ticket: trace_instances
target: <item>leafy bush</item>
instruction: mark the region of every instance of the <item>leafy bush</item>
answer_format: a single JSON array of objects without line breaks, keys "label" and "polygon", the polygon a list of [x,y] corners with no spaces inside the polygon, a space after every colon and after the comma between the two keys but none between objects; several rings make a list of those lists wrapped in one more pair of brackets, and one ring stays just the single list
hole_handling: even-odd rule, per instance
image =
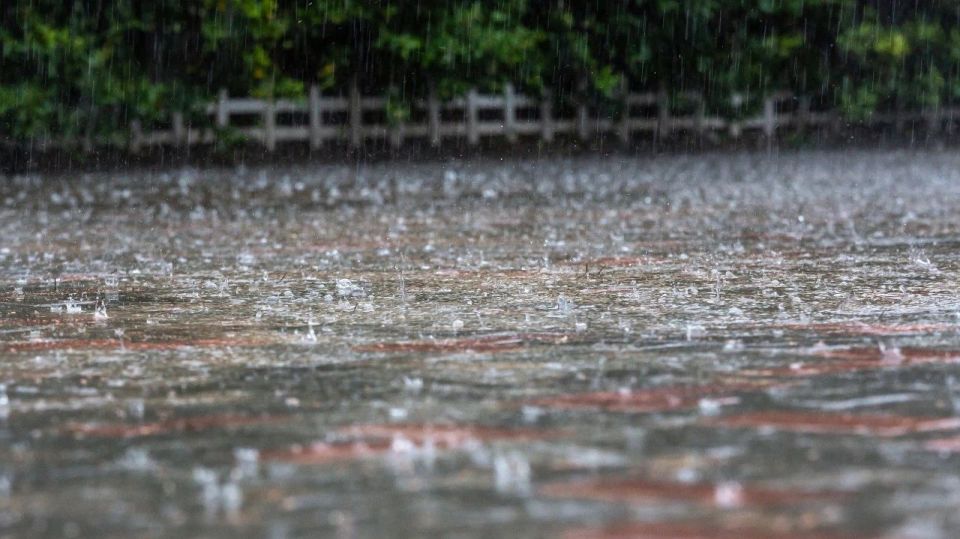
[{"label": "leafy bush", "polygon": [[[701,91],[711,111],[730,116],[753,112],[762,95],[779,90],[817,96],[857,120],[881,110],[941,107],[960,99],[960,33],[955,0],[892,3],[872,0],[625,0],[614,2],[575,0],[396,0],[388,1],[342,0],[199,0],[195,2],[116,0],[10,0],[0,12],[0,137],[17,141],[64,136],[115,136],[126,133],[132,119],[147,127],[167,122],[169,110],[187,111],[194,122],[204,119],[196,110],[224,87],[233,95],[302,96],[312,83],[329,92],[342,92],[355,79],[365,92],[389,95],[391,121],[406,119],[411,100],[433,92],[445,99],[474,86],[494,92],[510,81],[533,95],[549,88],[560,102],[587,99],[615,111],[615,99],[622,86],[672,92],[674,101],[685,91]],[[735,92],[746,96],[744,107],[731,106],[730,97]]]}]

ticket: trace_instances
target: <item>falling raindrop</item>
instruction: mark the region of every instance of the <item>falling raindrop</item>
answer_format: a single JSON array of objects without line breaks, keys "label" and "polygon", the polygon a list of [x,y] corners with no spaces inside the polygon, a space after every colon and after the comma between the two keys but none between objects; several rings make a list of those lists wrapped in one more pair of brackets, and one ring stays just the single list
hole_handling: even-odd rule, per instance
[{"label": "falling raindrop", "polygon": [[103,320],[108,318],[105,301],[101,298],[98,297],[96,301],[95,307],[94,318],[99,320]]}]

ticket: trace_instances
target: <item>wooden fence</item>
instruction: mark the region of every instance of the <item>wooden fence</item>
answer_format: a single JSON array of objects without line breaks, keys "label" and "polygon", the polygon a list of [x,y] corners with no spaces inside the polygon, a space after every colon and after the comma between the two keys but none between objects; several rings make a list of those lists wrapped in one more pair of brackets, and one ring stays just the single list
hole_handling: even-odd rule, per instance
[{"label": "wooden fence", "polygon": [[[127,145],[134,153],[146,147],[163,145],[177,147],[216,142],[217,130],[229,129],[251,140],[259,141],[270,152],[280,143],[290,141],[307,141],[313,150],[333,141],[348,142],[354,149],[371,140],[386,140],[394,147],[400,147],[405,140],[417,138],[437,147],[446,139],[465,139],[471,145],[477,145],[482,137],[503,137],[514,142],[519,136],[535,136],[548,143],[561,134],[587,141],[602,135],[614,135],[625,144],[637,133],[646,132],[662,138],[678,131],[699,134],[724,132],[735,138],[747,131],[756,131],[772,141],[780,129],[825,126],[839,129],[842,118],[835,112],[812,112],[809,100],[782,93],[765,97],[761,115],[740,120],[732,120],[706,115],[703,100],[696,94],[682,94],[688,112],[681,114],[672,111],[665,93],[622,93],[620,118],[603,117],[585,103],[569,108],[566,115],[556,115],[549,93],[540,100],[519,94],[508,84],[502,94],[486,95],[471,91],[465,96],[446,102],[431,98],[413,102],[410,121],[388,123],[386,97],[361,96],[354,84],[347,96],[322,96],[318,88],[312,86],[306,99],[274,101],[248,98],[230,98],[224,90],[205,110],[216,128],[193,128],[185,123],[183,113],[172,113],[169,129],[144,132],[137,121],[132,122]],[[874,114],[869,124],[892,124],[900,130],[909,122],[924,122],[931,132],[952,131],[960,112],[960,108],[916,113]],[[87,141],[83,147],[89,150],[95,145]],[[733,96],[734,106],[740,97]]]}]

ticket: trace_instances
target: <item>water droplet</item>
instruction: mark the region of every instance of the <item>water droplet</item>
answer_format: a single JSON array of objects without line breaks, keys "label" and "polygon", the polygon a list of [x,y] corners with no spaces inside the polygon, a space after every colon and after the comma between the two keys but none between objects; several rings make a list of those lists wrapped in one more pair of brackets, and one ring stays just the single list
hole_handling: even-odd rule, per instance
[{"label": "water droplet", "polygon": [[103,320],[109,318],[107,314],[105,301],[101,298],[97,298],[95,306],[94,318],[99,320]]}]

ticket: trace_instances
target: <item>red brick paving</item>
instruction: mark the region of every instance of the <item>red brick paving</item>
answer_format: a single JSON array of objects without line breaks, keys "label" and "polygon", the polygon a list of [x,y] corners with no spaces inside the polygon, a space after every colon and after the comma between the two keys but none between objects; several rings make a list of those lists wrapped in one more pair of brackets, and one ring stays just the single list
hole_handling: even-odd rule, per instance
[{"label": "red brick paving", "polygon": [[917,417],[880,414],[860,414],[798,411],[759,411],[717,418],[708,420],[703,424],[729,428],[774,429],[780,431],[803,433],[850,435],[862,435],[882,437],[896,437],[912,434],[960,429],[960,417],[950,418]]},{"label": "red brick paving", "polygon": [[354,346],[353,350],[359,352],[387,352],[394,353],[403,352],[436,353],[476,352],[481,353],[510,351],[519,349],[530,344],[560,344],[569,341],[569,336],[565,334],[541,333],[521,333],[517,334],[509,334],[487,335],[476,337],[457,338],[430,340],[390,342]]},{"label": "red brick paving", "polygon": [[512,278],[528,278],[535,274],[538,270],[532,269],[469,269],[447,268],[439,268],[433,271],[433,275],[444,277],[470,277],[487,280],[491,279]]},{"label": "red brick paving", "polygon": [[547,497],[576,499],[620,503],[640,503],[664,501],[687,502],[713,507],[730,508],[791,506],[804,503],[837,501],[847,496],[843,492],[803,491],[791,489],[779,489],[735,483],[687,483],[664,481],[641,478],[625,479],[601,479],[552,483],[541,487],[538,492]]},{"label": "red brick paving", "polygon": [[908,347],[897,349],[882,350],[878,347],[860,347],[862,348],[830,349],[817,352],[820,357],[835,359],[866,360],[891,364],[960,363],[960,351],[952,350],[935,349]]},{"label": "red brick paving", "polygon": [[64,428],[64,432],[85,437],[126,438],[143,437],[174,433],[193,432],[201,432],[213,429],[224,429],[284,421],[288,418],[271,416],[209,415],[184,418],[175,418],[152,422],[136,424],[116,423],[71,423]]},{"label": "red brick paving", "polygon": [[123,341],[116,339],[69,339],[26,341],[13,341],[0,344],[7,353],[30,352],[59,350],[88,350],[123,349],[132,351],[163,350],[172,350],[184,348],[238,347],[261,346],[272,342],[265,339],[215,338],[208,339],[194,339],[178,341]]},{"label": "red brick paving", "polygon": [[469,426],[402,424],[393,425],[379,424],[346,426],[336,432],[352,439],[334,442],[318,442],[303,446],[299,445],[286,449],[265,451],[260,456],[266,460],[288,462],[300,464],[321,464],[339,461],[355,460],[367,457],[381,456],[392,450],[394,439],[402,439],[420,448],[428,446],[438,450],[452,450],[464,447],[474,442],[515,441],[530,441],[556,437],[560,432],[543,430]]},{"label": "red brick paving", "polygon": [[337,430],[338,433],[352,436],[357,438],[374,439],[380,438],[391,439],[397,437],[402,437],[412,442],[421,444],[432,440],[435,444],[457,447],[471,441],[492,441],[505,440],[526,441],[542,439],[556,436],[559,432],[534,429],[508,428],[476,426],[434,425],[406,424],[367,424],[350,426]]},{"label": "red brick paving", "polygon": [[[99,321],[92,316],[51,314],[49,315],[37,314],[26,317],[12,315],[4,319],[0,319],[0,327],[13,328],[23,328],[39,326],[57,326],[66,325],[70,326],[79,325],[96,325]],[[92,311],[84,314],[92,315]]]},{"label": "red brick paving", "polygon": [[823,359],[815,362],[796,362],[789,366],[751,369],[743,369],[741,375],[754,376],[787,377],[806,377],[830,374],[837,374],[876,370],[888,368],[899,368],[930,364],[953,364],[960,363],[960,352],[953,350],[910,348],[882,350],[877,347],[858,347],[854,348],[830,349],[813,353]]},{"label": "red brick paving", "polygon": [[390,450],[391,442],[382,440],[371,442],[315,442],[306,446],[296,445],[286,449],[266,450],[261,452],[260,457],[263,461],[284,462],[295,464],[323,464],[333,462],[357,460],[362,458],[382,455]]},{"label": "red brick paving", "polygon": [[563,534],[563,539],[851,539],[864,537],[825,531],[807,530],[789,531],[747,527],[727,529],[703,525],[679,523],[627,523],[598,528],[578,528],[569,530]]},{"label": "red brick paving", "polygon": [[797,331],[808,331],[824,334],[860,335],[873,336],[885,336],[938,333],[960,330],[960,324],[877,324],[858,322],[838,322],[836,323],[789,324],[782,324],[777,327]]},{"label": "red brick paving", "polygon": [[619,268],[650,265],[653,264],[662,263],[665,259],[646,256],[619,256],[615,257],[604,257],[576,262],[568,262],[585,268],[589,267],[590,272],[594,273],[604,268]]},{"label": "red brick paving", "polygon": [[711,384],[663,387],[623,392],[603,392],[577,393],[534,399],[525,404],[555,409],[574,410],[597,410],[617,412],[648,413],[686,409],[698,406],[703,398],[720,399],[730,399],[739,393],[759,390],[776,385],[772,382],[758,381],[742,381],[738,382],[719,382]]},{"label": "red brick paving", "polygon": [[960,436],[959,436],[930,440],[924,443],[924,448],[933,451],[944,453],[960,453]]}]

